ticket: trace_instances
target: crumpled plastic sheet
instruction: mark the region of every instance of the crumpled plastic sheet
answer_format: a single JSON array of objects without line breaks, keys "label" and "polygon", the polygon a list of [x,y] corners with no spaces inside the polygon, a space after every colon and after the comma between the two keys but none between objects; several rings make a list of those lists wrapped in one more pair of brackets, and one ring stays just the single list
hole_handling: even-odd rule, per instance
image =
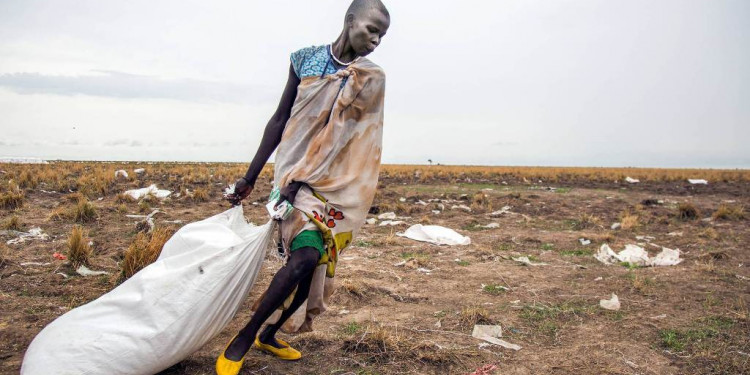
[{"label": "crumpled plastic sheet", "polygon": [[151,194],[160,199],[168,197],[171,193],[171,191],[158,189],[156,185],[152,183],[149,187],[138,189],[129,190],[123,193],[128,195],[137,200],[147,195],[147,194]]},{"label": "crumpled plastic sheet", "polygon": [[662,251],[652,258],[643,247],[631,244],[626,245],[624,250],[616,253],[606,244],[602,244],[597,254],[593,255],[596,259],[605,264],[615,264],[621,262],[626,262],[640,266],[672,266],[680,263],[684,260],[679,257],[680,253],[679,249],[671,249],[662,247]]},{"label": "crumpled plastic sheet", "polygon": [[453,230],[445,227],[434,225],[427,225],[415,224],[408,228],[405,232],[397,233],[398,236],[405,237],[415,240],[440,245],[468,245],[472,242],[469,237],[461,235]]},{"label": "crumpled plastic sheet", "polygon": [[612,293],[610,299],[608,300],[600,300],[600,306],[605,309],[615,311],[620,310],[621,305],[618,296],[614,293]]},{"label": "crumpled plastic sheet", "polygon": [[475,325],[472,333],[472,337],[483,340],[490,343],[509,349],[516,350],[520,350],[522,347],[516,344],[513,344],[501,339],[502,335],[502,331],[501,326],[497,325]]},{"label": "crumpled plastic sheet", "polygon": [[49,238],[48,234],[44,233],[40,227],[36,227],[31,229],[27,232],[19,232],[17,238],[9,240],[5,244],[10,245],[22,243],[28,240],[35,239],[46,240]]}]

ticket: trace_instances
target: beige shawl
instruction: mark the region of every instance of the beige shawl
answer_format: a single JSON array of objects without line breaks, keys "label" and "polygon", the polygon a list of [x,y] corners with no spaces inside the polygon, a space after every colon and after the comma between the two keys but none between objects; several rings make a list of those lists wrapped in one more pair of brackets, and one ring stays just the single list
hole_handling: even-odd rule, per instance
[{"label": "beige shawl", "polygon": [[[365,221],[376,191],[381,155],[385,75],[381,68],[364,57],[346,68],[324,77],[315,76],[302,79],[275,158],[274,185],[282,189],[293,181],[305,183],[294,201],[295,211],[280,225],[283,243],[287,253],[293,238],[303,230],[317,229],[322,232],[326,247],[326,253],[315,271],[308,299],[282,327],[285,332],[299,332],[312,331],[312,319],[326,310],[328,300],[333,292],[333,279],[337,257],[351,242]],[[266,322],[275,322],[280,314],[278,309]],[[293,292],[281,308],[286,308],[291,301]]]}]

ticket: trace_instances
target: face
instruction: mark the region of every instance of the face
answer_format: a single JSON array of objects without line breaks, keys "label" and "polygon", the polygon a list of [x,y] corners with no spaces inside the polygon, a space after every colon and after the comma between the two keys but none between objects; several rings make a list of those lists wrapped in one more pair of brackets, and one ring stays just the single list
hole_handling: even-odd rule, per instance
[{"label": "face", "polygon": [[390,19],[377,9],[371,9],[359,16],[350,15],[348,22],[349,41],[356,54],[360,56],[366,56],[373,52],[377,47],[386,33],[390,24]]}]

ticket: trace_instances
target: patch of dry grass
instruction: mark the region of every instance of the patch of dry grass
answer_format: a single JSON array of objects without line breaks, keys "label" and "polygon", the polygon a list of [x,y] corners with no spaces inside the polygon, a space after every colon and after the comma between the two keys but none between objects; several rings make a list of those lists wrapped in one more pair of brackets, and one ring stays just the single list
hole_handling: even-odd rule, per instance
[{"label": "patch of dry grass", "polygon": [[194,192],[192,194],[192,200],[198,202],[204,202],[209,200],[209,194],[207,189],[205,188],[196,188]]},{"label": "patch of dry grass", "polygon": [[717,210],[713,213],[712,218],[715,220],[740,220],[745,218],[744,207],[740,206],[734,206],[725,204],[721,204]]},{"label": "patch of dry grass", "polygon": [[22,229],[23,224],[19,217],[16,215],[12,215],[11,217],[2,224],[1,228],[7,230],[12,230],[21,231]]},{"label": "patch of dry grass", "polygon": [[4,243],[0,243],[0,268],[2,268],[9,262],[10,250]]},{"label": "patch of dry grass", "polygon": [[120,278],[123,280],[128,278],[155,261],[159,256],[164,245],[175,232],[172,228],[157,227],[150,233],[139,232],[124,254],[123,260],[121,264],[122,269]]},{"label": "patch of dry grass", "polygon": [[406,338],[399,332],[395,329],[387,327],[374,323],[371,323],[366,325],[362,334],[357,333],[352,337],[344,340],[342,347],[343,352],[352,353],[365,354],[371,362],[381,363],[393,358],[407,354]]},{"label": "patch of dry grass", "polygon": [[621,230],[630,230],[635,228],[639,226],[640,224],[638,215],[631,213],[628,209],[620,215],[621,225]]},{"label": "patch of dry grass", "polygon": [[8,188],[4,191],[0,191],[0,206],[4,209],[14,210],[22,207],[25,199],[25,195],[18,185],[14,185],[11,180],[8,185]]},{"label": "patch of dry grass", "polygon": [[577,230],[582,230],[602,225],[601,224],[601,219],[593,214],[583,213],[577,218],[575,228]]},{"label": "patch of dry grass", "polygon": [[477,324],[493,324],[492,320],[487,309],[477,306],[470,306],[466,307],[463,307],[458,316],[460,326],[467,328],[470,328]]},{"label": "patch of dry grass", "polygon": [[81,226],[75,225],[68,239],[67,246],[67,256],[74,268],[76,268],[82,265],[88,265],[90,262],[90,258],[92,254],[92,250],[88,243],[90,242]]}]

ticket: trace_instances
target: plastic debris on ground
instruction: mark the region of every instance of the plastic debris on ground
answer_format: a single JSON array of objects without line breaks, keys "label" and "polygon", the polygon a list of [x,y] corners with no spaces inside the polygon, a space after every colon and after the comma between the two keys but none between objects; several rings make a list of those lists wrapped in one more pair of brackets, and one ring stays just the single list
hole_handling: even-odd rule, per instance
[{"label": "plastic debris on ground", "polygon": [[621,227],[621,223],[617,222],[611,225],[611,229],[614,230],[619,229]]},{"label": "plastic debris on ground", "polygon": [[591,242],[592,241],[584,238],[579,238],[579,241],[581,245],[585,246],[590,244]]},{"label": "plastic debris on ground", "polygon": [[548,265],[545,263],[537,263],[533,262],[526,256],[521,256],[523,257],[511,258],[515,261],[523,264],[529,266],[539,266]]},{"label": "plastic debris on ground", "polygon": [[95,271],[90,269],[83,265],[81,265],[76,269],[76,273],[77,273],[82,276],[96,276],[109,274],[108,272],[104,271]]},{"label": "plastic debris on ground", "polygon": [[498,223],[490,223],[486,225],[481,226],[484,228],[490,229],[499,228],[500,226],[500,224]]},{"label": "plastic debris on ground", "polygon": [[670,236],[683,236],[683,232],[671,232],[666,235]]},{"label": "plastic debris on ground", "polygon": [[41,240],[46,240],[50,237],[45,233],[44,233],[40,227],[36,227],[31,229],[27,232],[17,232],[19,237],[7,241],[6,244],[9,245],[19,244],[24,242],[28,240],[32,240],[36,239]]},{"label": "plastic debris on ground", "polygon": [[0,157],[0,163],[19,164],[50,164],[46,160],[30,157]]},{"label": "plastic debris on ground", "polygon": [[499,216],[510,213],[511,206],[505,206],[498,210],[493,212],[489,214],[489,216],[494,217]]},{"label": "plastic debris on ground", "polygon": [[132,171],[136,174],[141,174],[145,172],[145,169],[141,168],[139,168]]},{"label": "plastic debris on ground", "polygon": [[226,187],[223,193],[223,198],[227,199],[229,196],[234,195],[235,191],[235,184],[231,184]]},{"label": "plastic debris on ground", "polygon": [[671,249],[662,247],[662,251],[652,258],[649,255],[644,248],[633,244],[627,244],[623,250],[616,254],[607,244],[602,244],[598,252],[594,257],[601,262],[609,265],[621,262],[626,262],[634,265],[643,266],[670,266],[678,264],[684,260],[679,257],[680,253],[679,249]]},{"label": "plastic debris on ground", "polygon": [[516,350],[520,350],[522,347],[518,345],[510,343],[499,338],[502,337],[502,331],[501,326],[497,325],[475,325],[472,333],[472,337],[503,347],[509,349]]},{"label": "plastic debris on ground", "polygon": [[154,183],[148,187],[144,188],[129,190],[123,193],[137,200],[149,194],[161,199],[168,197],[171,193],[171,191],[158,189],[156,185]]},{"label": "plastic debris on ground", "polygon": [[612,292],[610,300],[606,300],[602,299],[599,303],[602,308],[615,311],[620,310],[621,305],[618,296]]},{"label": "plastic debris on ground", "polygon": [[464,210],[468,212],[470,212],[472,211],[470,207],[467,206],[462,204],[463,205],[454,205],[450,208],[453,209],[459,209]]},{"label": "plastic debris on ground", "polygon": [[62,260],[66,260],[67,258],[66,256],[58,252],[53,253],[53,255],[54,259]]},{"label": "plastic debris on ground", "polygon": [[[499,368],[495,365],[493,364],[488,364],[476,369],[474,372],[467,374],[468,375],[494,375],[496,370]],[[481,349],[481,345],[480,343],[480,347]]]},{"label": "plastic debris on ground", "polygon": [[637,183],[641,182],[637,179],[634,179],[628,176],[628,177],[625,178],[625,181],[632,184],[633,183]]},{"label": "plastic debris on ground", "polygon": [[124,170],[119,170],[115,171],[115,178],[122,177],[126,179],[128,178],[128,173]]},{"label": "plastic debris on ground", "polygon": [[393,220],[397,218],[396,214],[393,212],[389,212],[381,214],[377,217],[380,220]]},{"label": "plastic debris on ground", "polygon": [[439,210],[432,210],[432,213],[435,214],[439,214],[442,212]]},{"label": "plastic debris on ground", "polygon": [[366,221],[367,224],[372,225],[373,225],[377,223],[377,219],[375,218],[368,218]]},{"label": "plastic debris on ground", "polygon": [[691,184],[704,184],[704,185],[708,184],[708,181],[704,179],[688,179],[688,182]]},{"label": "plastic debris on ground", "polygon": [[406,222],[398,220],[385,220],[381,222],[380,222],[379,226],[394,226],[399,225],[406,224]]},{"label": "plastic debris on ground", "polygon": [[451,229],[435,225],[426,225],[416,224],[409,227],[404,233],[397,233],[398,236],[405,237],[415,240],[440,245],[468,245],[472,242],[469,237],[460,234]]}]

